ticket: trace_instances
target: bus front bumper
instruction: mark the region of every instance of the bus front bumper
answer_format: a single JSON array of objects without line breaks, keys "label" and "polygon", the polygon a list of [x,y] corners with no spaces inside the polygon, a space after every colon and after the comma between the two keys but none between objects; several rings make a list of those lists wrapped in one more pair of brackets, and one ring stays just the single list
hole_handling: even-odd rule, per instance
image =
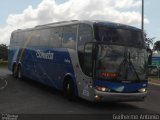
[{"label": "bus front bumper", "polygon": [[107,92],[103,92],[96,90],[95,91],[95,101],[99,102],[102,101],[111,101],[115,102],[113,101],[117,102],[115,101],[119,102],[132,101],[143,101],[146,96],[147,96],[147,92],[141,93],[119,93]]}]

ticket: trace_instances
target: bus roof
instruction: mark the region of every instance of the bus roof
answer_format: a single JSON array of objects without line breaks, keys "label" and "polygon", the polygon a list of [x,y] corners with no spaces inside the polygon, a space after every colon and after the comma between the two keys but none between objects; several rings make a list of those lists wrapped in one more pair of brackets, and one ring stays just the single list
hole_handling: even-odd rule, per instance
[{"label": "bus roof", "polygon": [[101,26],[105,26],[117,28],[129,29],[139,31],[141,31],[141,29],[128,25],[114,22],[106,21],[95,21],[95,23]]},{"label": "bus roof", "polygon": [[24,29],[19,29],[14,31],[14,32],[27,31],[38,29],[44,28],[55,27],[69,25],[81,23],[92,24],[90,25],[96,24],[104,26],[104,25],[106,26],[118,28],[117,27],[119,28],[128,29],[134,30],[141,31],[141,29],[131,26],[123,24],[112,22],[107,21],[93,20],[72,20],[70,21],[63,21],[52,23],[41,25],[36,26],[32,28]]}]

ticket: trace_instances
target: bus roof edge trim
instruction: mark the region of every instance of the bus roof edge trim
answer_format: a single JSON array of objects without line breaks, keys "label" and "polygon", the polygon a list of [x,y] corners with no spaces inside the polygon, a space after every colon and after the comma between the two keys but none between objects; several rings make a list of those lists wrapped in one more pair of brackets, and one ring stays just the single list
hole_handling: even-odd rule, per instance
[{"label": "bus roof edge trim", "polygon": [[35,26],[35,28],[39,28],[48,26],[52,25],[56,25],[64,23],[68,23],[77,22],[79,20],[73,20],[69,21],[63,21],[52,23],[41,25]]}]

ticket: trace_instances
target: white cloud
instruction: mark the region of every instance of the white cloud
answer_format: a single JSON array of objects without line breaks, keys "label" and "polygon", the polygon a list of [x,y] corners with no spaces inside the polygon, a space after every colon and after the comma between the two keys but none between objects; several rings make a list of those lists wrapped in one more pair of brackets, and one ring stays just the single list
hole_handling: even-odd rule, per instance
[{"label": "white cloud", "polygon": [[[141,15],[140,11],[133,11],[134,8],[138,8],[141,7],[141,0],[69,0],[66,2],[62,4],[58,4],[53,0],[44,0],[35,8],[31,7],[33,6],[29,6],[20,14],[10,14],[8,17],[6,21],[6,25],[4,28],[0,28],[0,34],[1,38],[0,39],[0,43],[10,44],[9,43],[9,39],[11,31],[15,30],[15,29],[32,27],[39,24],[43,24],[58,21],[78,19],[80,20],[84,19],[95,20],[104,20],[111,21],[128,24],[131,25],[140,25],[141,19]],[[145,23],[148,23],[149,21],[146,17],[145,19]],[[129,9],[132,8],[132,10]]]},{"label": "white cloud", "polygon": [[115,6],[119,8],[124,8],[137,7],[141,6],[141,0],[114,0],[116,1],[115,4],[116,2]]}]

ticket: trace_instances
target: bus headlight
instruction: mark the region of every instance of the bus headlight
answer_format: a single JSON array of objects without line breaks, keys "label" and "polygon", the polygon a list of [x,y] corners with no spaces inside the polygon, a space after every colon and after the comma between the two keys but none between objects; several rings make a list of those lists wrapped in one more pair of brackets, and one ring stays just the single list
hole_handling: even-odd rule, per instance
[{"label": "bus headlight", "polygon": [[97,86],[96,89],[96,90],[104,92],[109,92],[111,90],[109,88]]},{"label": "bus headlight", "polygon": [[147,91],[147,89],[146,88],[142,88],[138,90],[140,93],[143,93]]}]

